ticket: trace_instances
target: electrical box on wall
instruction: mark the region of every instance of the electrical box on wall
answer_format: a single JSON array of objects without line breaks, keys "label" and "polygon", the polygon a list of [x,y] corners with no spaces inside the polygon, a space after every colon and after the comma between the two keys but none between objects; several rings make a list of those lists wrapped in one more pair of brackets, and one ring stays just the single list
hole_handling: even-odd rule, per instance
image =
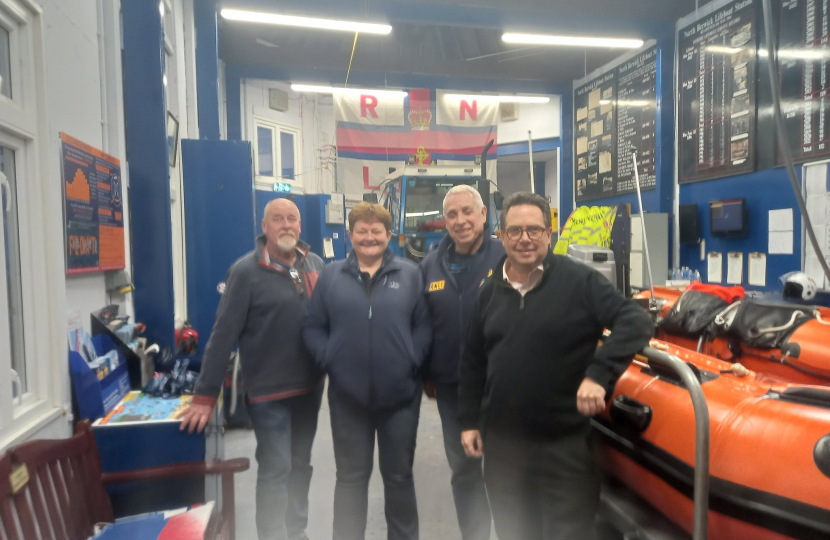
[{"label": "electrical box on wall", "polygon": [[499,103],[499,113],[501,121],[513,121],[518,120],[518,103]]},{"label": "electrical box on wall", "polygon": [[343,194],[333,193],[330,199],[326,202],[325,209],[325,220],[327,225],[343,225],[345,221],[345,215],[344,196]]},{"label": "electrical box on wall", "polygon": [[278,88],[269,88],[269,108],[278,111],[285,112],[289,109],[288,93]]}]

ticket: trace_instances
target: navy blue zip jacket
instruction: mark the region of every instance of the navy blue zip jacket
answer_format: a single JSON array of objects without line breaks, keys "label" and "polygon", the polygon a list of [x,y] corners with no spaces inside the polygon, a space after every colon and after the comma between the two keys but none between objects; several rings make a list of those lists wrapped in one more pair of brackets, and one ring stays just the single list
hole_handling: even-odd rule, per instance
[{"label": "navy blue zip jacket", "polygon": [[483,280],[491,274],[505,253],[502,243],[497,239],[486,235],[475,257],[464,287],[460,289],[453,275],[449,270],[448,254],[454,243],[450,236],[446,235],[437,249],[426,257],[420,265],[424,277],[426,294],[431,316],[433,332],[433,345],[424,373],[426,379],[441,385],[459,384],[458,368],[467,329],[474,307],[479,288]]},{"label": "navy blue zip jacket", "polygon": [[366,407],[374,409],[388,409],[410,402],[415,393],[420,391],[420,370],[431,346],[432,332],[428,310],[423,294],[423,281],[419,269],[413,262],[399,258],[387,250],[380,267],[368,284],[361,276],[356,257],[352,251],[345,261],[339,261],[325,267],[316,284],[315,293],[309,302],[303,326],[303,336],[305,344],[318,366],[329,374],[332,389]]}]

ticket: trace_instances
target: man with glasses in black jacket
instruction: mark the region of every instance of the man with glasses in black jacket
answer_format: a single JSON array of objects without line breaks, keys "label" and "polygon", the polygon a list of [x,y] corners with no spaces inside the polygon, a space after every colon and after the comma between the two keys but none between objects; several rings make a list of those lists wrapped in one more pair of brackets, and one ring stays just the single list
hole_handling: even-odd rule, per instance
[{"label": "man with glasses in black jacket", "polygon": [[[649,317],[637,304],[619,294],[605,277],[591,268],[551,252],[551,213],[546,199],[531,193],[516,193],[507,200],[502,211],[503,243],[507,255],[482,287],[471,320],[460,368],[459,413],[463,447],[470,457],[484,456],[484,476],[498,538],[529,540],[594,540],[593,523],[599,500],[599,480],[591,449],[590,417],[601,412],[618,379],[637,352],[647,345],[652,332]],[[612,332],[599,349],[596,345],[607,327]]]}]

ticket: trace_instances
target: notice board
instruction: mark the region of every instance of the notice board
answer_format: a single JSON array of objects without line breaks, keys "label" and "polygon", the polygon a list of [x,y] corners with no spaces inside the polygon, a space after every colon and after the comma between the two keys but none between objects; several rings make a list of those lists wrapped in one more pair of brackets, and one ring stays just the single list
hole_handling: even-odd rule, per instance
[{"label": "notice board", "polygon": [[684,183],[751,172],[755,169],[756,126],[757,16],[759,0],[735,0],[678,29],[677,43],[678,65],[678,93],[676,99],[679,115],[678,145],[680,182]]},{"label": "notice board", "polygon": [[[805,162],[830,156],[830,69],[830,29],[830,9],[826,0],[782,0],[780,13],[778,54],[782,113],[785,124],[785,136],[795,162]],[[778,151],[777,164],[783,164],[783,158]]]},{"label": "notice board", "polygon": [[636,191],[632,154],[637,151],[641,190],[655,189],[656,179],[657,71],[659,53],[656,46],[650,43],[641,50],[623,56],[593,73],[588,78],[574,82],[574,188],[577,202]]},{"label": "notice board", "polygon": [[121,173],[119,160],[65,133],[61,133],[61,162],[64,199],[65,233],[65,254],[67,274],[123,269],[125,265],[125,249]]},{"label": "notice board", "polygon": [[616,194],[635,192],[636,188],[632,157],[633,152],[637,152],[637,165],[641,190],[655,189],[656,177],[657,78],[658,48],[654,46],[622,63],[617,69],[617,167]]}]

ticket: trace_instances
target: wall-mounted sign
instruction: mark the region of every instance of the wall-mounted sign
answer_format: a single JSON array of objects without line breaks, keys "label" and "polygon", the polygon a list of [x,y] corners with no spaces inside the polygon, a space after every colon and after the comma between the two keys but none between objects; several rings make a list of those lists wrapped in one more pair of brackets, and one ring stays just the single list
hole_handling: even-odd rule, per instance
[{"label": "wall-mounted sign", "polygon": [[625,55],[597,71],[588,78],[574,83],[574,187],[577,202],[635,191],[632,153],[637,151],[641,190],[655,189],[656,181],[656,158],[655,154],[657,115],[657,65],[659,53],[656,46],[650,45],[643,50]]},{"label": "wall-mounted sign", "polygon": [[678,95],[676,99],[679,115],[678,142],[680,183],[690,182],[750,172],[755,169],[755,149],[757,41],[756,23],[757,0],[737,0],[711,11],[690,23],[678,28],[677,43],[678,59]]},{"label": "wall-mounted sign", "polygon": [[[786,128],[786,138],[795,161],[801,162],[824,158],[830,155],[830,69],[830,30],[830,9],[827,1],[813,0],[784,0],[781,4],[778,53],[782,112]],[[779,165],[784,163],[779,151],[777,158]]]},{"label": "wall-mounted sign", "polygon": [[277,182],[275,182],[273,186],[273,190],[276,192],[290,193],[292,189],[291,185],[287,183]]},{"label": "wall-mounted sign", "polygon": [[64,187],[65,239],[65,254],[67,274],[123,269],[125,265],[125,247],[120,160],[62,132],[61,135],[62,183]]}]

